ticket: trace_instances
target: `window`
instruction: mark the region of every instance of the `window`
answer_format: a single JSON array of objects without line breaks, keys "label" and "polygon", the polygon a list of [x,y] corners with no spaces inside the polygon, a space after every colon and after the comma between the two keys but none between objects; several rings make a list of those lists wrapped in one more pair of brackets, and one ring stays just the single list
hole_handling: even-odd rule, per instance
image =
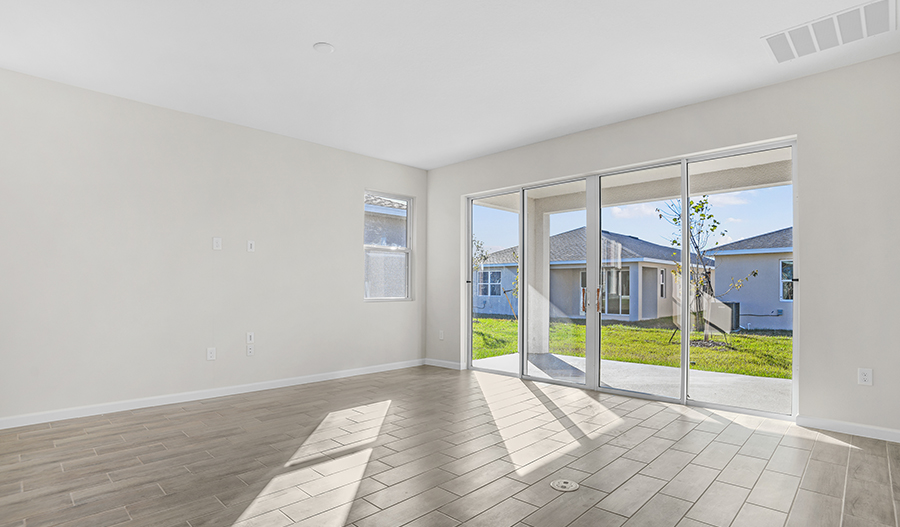
[{"label": "window", "polygon": [[366,192],[364,200],[365,299],[386,300],[405,300],[411,298],[409,285],[410,273],[409,221],[411,205],[411,199]]},{"label": "window", "polygon": [[501,271],[478,271],[478,294],[481,296],[500,296],[502,292],[501,289]]},{"label": "window", "polygon": [[580,288],[581,292],[580,299],[580,315],[586,315],[587,291],[587,275],[586,271],[581,271],[580,276]]},{"label": "window", "polygon": [[660,269],[660,276],[659,280],[660,286],[660,298],[666,298],[666,269]]},{"label": "window", "polygon": [[601,271],[601,313],[617,315],[621,314],[626,316],[630,311],[630,271],[627,269],[603,268]]},{"label": "window", "polygon": [[781,282],[780,287],[780,300],[785,301],[793,301],[793,260],[780,260],[780,266],[781,270],[780,275]]}]

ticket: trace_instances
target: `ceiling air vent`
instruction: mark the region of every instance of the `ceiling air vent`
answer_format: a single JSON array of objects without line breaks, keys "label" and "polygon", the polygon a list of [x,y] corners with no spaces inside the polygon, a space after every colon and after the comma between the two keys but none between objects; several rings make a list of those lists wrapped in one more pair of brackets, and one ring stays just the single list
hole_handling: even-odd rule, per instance
[{"label": "ceiling air vent", "polygon": [[896,29],[896,0],[878,0],[846,10],[841,11],[813,21],[764,37],[777,62],[781,63],[882,33]]}]

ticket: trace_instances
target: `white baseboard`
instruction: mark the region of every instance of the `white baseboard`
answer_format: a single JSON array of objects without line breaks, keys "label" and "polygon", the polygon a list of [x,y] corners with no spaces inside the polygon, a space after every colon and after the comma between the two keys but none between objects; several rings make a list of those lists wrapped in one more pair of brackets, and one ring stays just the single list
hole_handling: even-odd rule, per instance
[{"label": "white baseboard", "polygon": [[810,417],[798,415],[796,419],[796,424],[800,426],[837,432],[894,442],[900,442],[900,430],[849,422]]},{"label": "white baseboard", "polygon": [[424,364],[427,365],[439,367],[456,370],[464,370],[467,368],[464,364],[456,362],[426,358],[424,360]]},{"label": "white baseboard", "polygon": [[106,403],[0,418],[0,430],[17,427],[75,418],[105,414],[148,407],[179,403],[217,397],[311,383],[367,374],[420,366],[426,363],[425,359],[412,360],[346,370],[240,385],[157,396]]}]

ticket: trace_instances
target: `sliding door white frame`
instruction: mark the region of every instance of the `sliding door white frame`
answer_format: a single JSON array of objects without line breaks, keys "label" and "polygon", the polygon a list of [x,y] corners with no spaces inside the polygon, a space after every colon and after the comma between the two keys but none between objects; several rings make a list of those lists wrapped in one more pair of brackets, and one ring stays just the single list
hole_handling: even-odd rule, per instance
[{"label": "sliding door white frame", "polygon": [[[594,173],[589,175],[544,182],[496,192],[468,195],[466,224],[467,240],[466,262],[472,262],[472,200],[511,193],[518,191],[520,201],[519,224],[519,240],[520,254],[518,270],[520,278],[518,305],[519,321],[518,328],[519,378],[585,388],[601,392],[683,404],[691,406],[738,411],[748,414],[785,419],[797,416],[799,396],[799,318],[799,283],[795,282],[795,300],[793,304],[792,397],[791,416],[692,400],[689,398],[690,376],[690,338],[681,337],[681,384],[680,397],[672,398],[600,386],[600,317],[593,292],[600,288],[600,178],[666,166],[680,163],[681,177],[681,203],[690,203],[690,191],[688,165],[693,163],[790,147],[792,156],[794,269],[795,276],[802,276],[801,258],[799,254],[797,152],[797,138],[787,138],[744,146],[678,157],[656,162]],[[527,290],[525,231],[526,198],[525,191],[584,179],[587,184],[586,194],[587,276],[589,307],[586,311],[585,385],[527,376],[525,366],[526,356],[525,337]],[[466,322],[468,339],[466,344],[469,369],[481,370],[472,364],[472,284],[467,282],[468,314]],[[681,206],[682,240],[689,237],[689,206]],[[681,260],[682,270],[690,270],[690,248],[682,250]],[[690,321],[690,304],[686,301],[681,303],[683,321]],[[682,299],[690,296],[690,281],[681,279]],[[510,375],[514,374],[484,370]]]}]

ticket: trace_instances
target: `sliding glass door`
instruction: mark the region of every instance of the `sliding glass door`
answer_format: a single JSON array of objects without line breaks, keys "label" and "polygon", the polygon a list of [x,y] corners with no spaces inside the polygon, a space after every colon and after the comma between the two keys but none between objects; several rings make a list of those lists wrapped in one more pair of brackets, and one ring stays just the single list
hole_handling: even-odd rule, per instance
[{"label": "sliding glass door", "polygon": [[471,300],[470,353],[471,367],[519,375],[520,370],[519,337],[519,263],[521,253],[519,243],[520,192],[512,192],[471,201]]},{"label": "sliding glass door", "polygon": [[690,311],[694,319],[690,341],[690,370],[688,395],[692,400],[790,415],[792,406],[793,326],[794,284],[792,153],[790,147],[693,162],[687,164],[690,198],[688,238],[691,252],[690,283]]},{"label": "sliding glass door", "polygon": [[471,200],[470,363],[472,367],[580,386],[682,402],[735,407],[787,415],[795,409],[793,318],[796,290],[793,220],[793,144],[785,142],[727,153],[683,158],[639,169],[592,176]]},{"label": "sliding glass door", "polygon": [[579,180],[571,182],[525,190],[525,309],[526,313],[525,340],[526,359],[524,373],[528,376],[582,385],[586,382],[588,339],[586,314],[589,310],[588,263],[594,259],[588,257],[587,208],[587,180]]},{"label": "sliding glass door", "polygon": [[670,399],[680,399],[682,394],[680,296],[681,250],[673,243],[678,227],[670,221],[672,212],[680,208],[681,184],[681,163],[600,177],[601,224],[600,295],[600,386],[648,394]]}]

